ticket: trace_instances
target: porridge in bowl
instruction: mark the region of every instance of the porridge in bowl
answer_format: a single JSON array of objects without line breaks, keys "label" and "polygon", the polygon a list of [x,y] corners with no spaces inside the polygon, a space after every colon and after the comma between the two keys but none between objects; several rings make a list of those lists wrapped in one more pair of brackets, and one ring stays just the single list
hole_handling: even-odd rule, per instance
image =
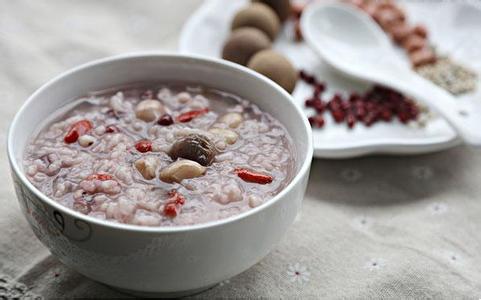
[{"label": "porridge in bowl", "polygon": [[93,93],[76,101],[54,114],[54,118],[48,122],[27,147],[24,157],[24,168],[28,178],[41,192],[63,205],[86,215],[114,222],[150,226],[170,226],[196,224],[220,219],[235,215],[264,203],[282,190],[295,175],[295,150],[288,133],[281,123],[246,100],[225,92],[201,86],[172,83],[132,86]]}]

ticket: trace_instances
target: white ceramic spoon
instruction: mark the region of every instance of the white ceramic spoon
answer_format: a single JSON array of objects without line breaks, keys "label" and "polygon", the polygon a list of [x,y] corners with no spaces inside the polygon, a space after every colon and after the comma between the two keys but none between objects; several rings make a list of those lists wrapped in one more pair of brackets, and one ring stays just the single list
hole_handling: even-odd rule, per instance
[{"label": "white ceramic spoon", "polygon": [[331,2],[323,2],[309,5],[303,13],[301,23],[303,35],[306,41],[328,64],[346,74],[359,79],[371,81],[394,89],[424,103],[442,115],[458,132],[465,142],[475,145],[481,145],[481,102],[467,107],[461,107],[460,102],[446,91],[420,76],[410,69],[407,65],[402,63],[387,35],[382,30],[368,15],[351,5]]}]

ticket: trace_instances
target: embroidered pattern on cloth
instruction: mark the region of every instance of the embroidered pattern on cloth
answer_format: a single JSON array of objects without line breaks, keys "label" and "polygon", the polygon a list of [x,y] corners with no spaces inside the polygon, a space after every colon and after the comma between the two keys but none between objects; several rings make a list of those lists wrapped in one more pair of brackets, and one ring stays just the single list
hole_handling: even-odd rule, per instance
[{"label": "embroidered pattern on cloth", "polygon": [[27,286],[22,283],[18,282],[6,275],[0,275],[0,299],[13,299],[38,300],[43,299],[43,297],[35,294],[29,290]]}]

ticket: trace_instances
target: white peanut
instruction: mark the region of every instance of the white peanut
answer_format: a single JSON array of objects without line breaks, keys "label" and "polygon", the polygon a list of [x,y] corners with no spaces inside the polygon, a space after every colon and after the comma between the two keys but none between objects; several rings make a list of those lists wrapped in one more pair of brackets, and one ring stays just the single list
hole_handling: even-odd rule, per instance
[{"label": "white peanut", "polygon": [[263,203],[262,199],[259,196],[255,195],[250,195],[248,198],[248,203],[251,208],[257,207]]},{"label": "white peanut", "polygon": [[201,176],[206,172],[206,168],[194,161],[183,159],[175,162],[171,164],[161,171],[159,177],[161,181],[168,182],[180,182],[184,179],[194,178]]},{"label": "white peanut", "polygon": [[190,93],[186,92],[182,92],[176,95],[176,97],[177,101],[182,104],[185,104],[191,101],[192,101],[192,97],[191,97]]},{"label": "white peanut", "polygon": [[126,109],[124,99],[124,94],[121,92],[119,92],[112,96],[109,102],[110,107],[115,111],[118,112],[124,112]]},{"label": "white peanut", "polygon": [[138,103],[135,109],[135,114],[137,118],[142,120],[146,122],[151,122],[155,120],[161,115],[165,113],[165,109],[163,105],[158,101],[156,100],[148,99],[142,101]]},{"label": "white peanut", "polygon": [[83,135],[78,138],[78,143],[83,147],[88,147],[92,145],[95,141],[96,140],[93,136],[89,135]]},{"label": "white peanut", "polygon": [[226,124],[231,128],[236,128],[242,123],[243,119],[242,115],[241,114],[232,112],[233,113],[228,113],[221,117],[219,121]]},{"label": "white peanut", "polygon": [[156,174],[156,170],[159,164],[159,162],[158,158],[152,156],[148,156],[139,159],[134,163],[135,167],[144,178],[148,180],[155,178]]},{"label": "white peanut", "polygon": [[233,144],[237,141],[238,137],[237,133],[233,131],[228,129],[218,128],[212,128],[208,131],[223,138],[225,143],[232,145]]}]

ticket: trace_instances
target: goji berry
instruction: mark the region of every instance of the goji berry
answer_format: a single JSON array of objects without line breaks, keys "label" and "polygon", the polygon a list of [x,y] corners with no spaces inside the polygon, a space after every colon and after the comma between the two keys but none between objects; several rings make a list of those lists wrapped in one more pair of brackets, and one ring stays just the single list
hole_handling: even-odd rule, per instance
[{"label": "goji berry", "polygon": [[236,174],[243,180],[249,182],[261,184],[267,184],[272,182],[273,181],[273,177],[271,176],[258,173],[241,168],[236,168],[238,169],[235,169]]}]

